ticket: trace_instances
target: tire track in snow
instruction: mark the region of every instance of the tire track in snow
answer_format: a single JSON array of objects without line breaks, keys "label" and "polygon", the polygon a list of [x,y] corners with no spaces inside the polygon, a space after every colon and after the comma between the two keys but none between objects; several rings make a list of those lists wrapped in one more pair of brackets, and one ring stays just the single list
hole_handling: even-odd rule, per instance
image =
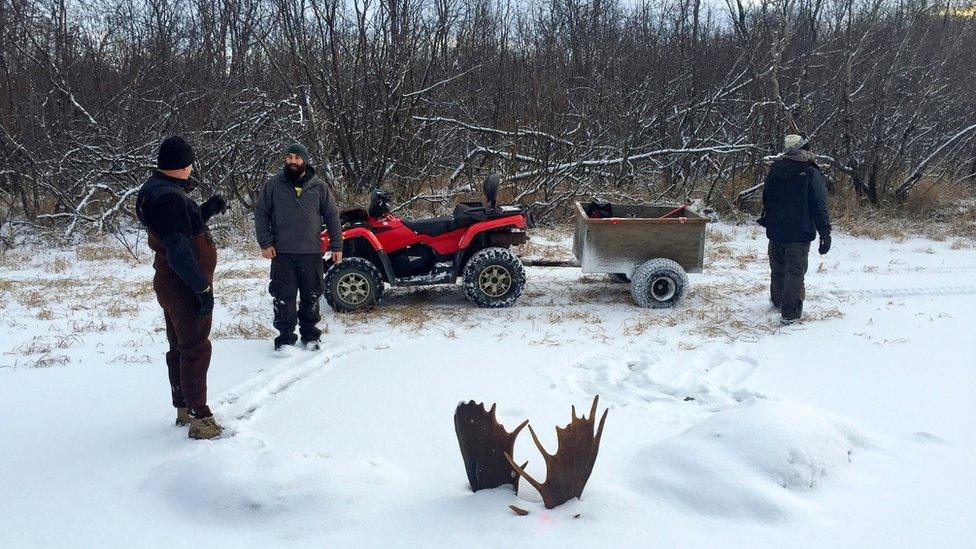
[{"label": "tire track in snow", "polygon": [[[193,443],[177,447],[175,454],[162,454],[155,465],[147,468],[143,485],[153,487],[159,497],[177,507],[181,513],[188,510],[218,520],[240,520],[241,516],[263,520],[286,521],[288,531],[297,532],[310,517],[309,509],[329,509],[330,502],[324,495],[336,477],[320,463],[304,459],[294,460],[292,455],[275,449],[268,441],[268,434],[253,428],[255,416],[292,388],[315,375],[328,372],[329,363],[375,348],[376,344],[343,344],[318,352],[301,351],[295,356],[278,358],[266,357],[270,362],[266,369],[221,394],[213,410],[224,426],[224,433],[210,444]],[[353,468],[358,478],[378,475],[366,459],[331,461],[328,465]],[[198,484],[201,479],[205,480],[202,490],[187,498],[185,486]]]},{"label": "tire track in snow", "polygon": [[[968,273],[976,270],[976,266],[962,265],[952,266],[914,267],[902,264],[887,265],[883,270],[880,269],[870,274],[885,276],[924,275],[922,274],[947,274]],[[863,265],[859,268],[851,268],[841,269],[830,271],[834,275],[860,275],[865,274]]]},{"label": "tire track in snow", "polygon": [[218,412],[224,417],[231,418],[236,422],[243,422],[252,418],[254,414],[276,398],[280,394],[316,373],[324,371],[327,363],[367,350],[366,345],[360,344],[353,346],[340,346],[336,351],[315,353],[308,357],[300,355],[293,360],[282,361],[280,365],[249,379],[221,395],[216,406]]},{"label": "tire track in snow", "polygon": [[847,290],[829,290],[825,293],[838,297],[855,297],[876,298],[940,296],[971,295],[976,295],[976,285],[960,285],[956,286],[919,287],[899,288],[890,288]]}]

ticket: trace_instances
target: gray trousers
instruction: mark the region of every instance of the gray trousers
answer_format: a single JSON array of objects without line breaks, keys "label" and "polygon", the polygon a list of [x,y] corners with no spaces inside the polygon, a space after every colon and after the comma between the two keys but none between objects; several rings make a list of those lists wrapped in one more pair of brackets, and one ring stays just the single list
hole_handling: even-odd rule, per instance
[{"label": "gray trousers", "polygon": [[784,319],[798,319],[802,313],[802,306],[805,295],[804,278],[808,268],[809,242],[793,243],[778,243],[770,240],[768,248],[769,259],[771,271],[770,292],[770,299],[774,306],[780,309]]}]

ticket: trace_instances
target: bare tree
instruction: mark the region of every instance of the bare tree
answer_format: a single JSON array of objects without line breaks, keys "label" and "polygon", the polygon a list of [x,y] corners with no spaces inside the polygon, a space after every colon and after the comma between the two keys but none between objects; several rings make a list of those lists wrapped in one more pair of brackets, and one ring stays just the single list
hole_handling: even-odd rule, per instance
[{"label": "bare tree", "polygon": [[917,187],[976,185],[976,60],[968,53],[976,39],[974,0],[952,0],[936,5],[918,0],[800,0],[726,1],[722,8],[696,0],[540,0],[531,4],[507,0],[211,0],[0,0],[0,210],[10,223],[47,227],[62,234],[113,229],[131,214],[132,197],[153,165],[157,143],[168,134],[185,133],[198,151],[197,173],[206,192],[219,190],[250,208],[255,188],[279,166],[281,149],[294,138],[311,144],[315,161],[343,196],[360,195],[381,184],[398,195],[405,206],[436,209],[473,189],[472,182],[492,170],[504,173],[507,196],[532,205],[541,221],[566,215],[568,201],[595,194],[619,200],[702,200],[722,208],[758,196],[765,165],[787,131],[808,133],[835,189],[847,186],[869,207],[890,200],[908,202]]}]

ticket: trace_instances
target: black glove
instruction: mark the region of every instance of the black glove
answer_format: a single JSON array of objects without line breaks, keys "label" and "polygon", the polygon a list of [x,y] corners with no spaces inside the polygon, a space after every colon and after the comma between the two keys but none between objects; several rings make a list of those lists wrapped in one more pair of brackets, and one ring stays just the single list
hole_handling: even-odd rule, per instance
[{"label": "black glove", "polygon": [[820,255],[824,255],[828,253],[831,247],[831,236],[829,235],[820,237],[819,249],[818,250]]},{"label": "black glove", "polygon": [[204,291],[195,293],[198,301],[197,318],[202,319],[212,314],[214,306],[214,300],[212,286],[208,286]]},{"label": "black glove", "polygon": [[202,217],[205,222],[208,220],[214,215],[220,214],[226,211],[228,205],[226,200],[219,194],[214,194],[201,205],[201,213]]}]

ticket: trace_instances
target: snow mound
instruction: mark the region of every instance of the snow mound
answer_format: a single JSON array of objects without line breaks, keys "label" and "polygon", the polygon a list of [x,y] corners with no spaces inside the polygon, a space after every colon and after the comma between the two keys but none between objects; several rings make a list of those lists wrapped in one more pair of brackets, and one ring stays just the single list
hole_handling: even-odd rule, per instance
[{"label": "snow mound", "polygon": [[[244,523],[261,518],[293,518],[306,510],[324,507],[323,494],[329,494],[326,471],[312,463],[306,463],[267,451],[240,459],[229,459],[223,452],[212,452],[183,461],[175,461],[164,464],[145,485],[148,489],[161,495],[176,509],[191,517],[198,517],[207,521],[224,521],[232,523]],[[289,463],[289,467],[282,467],[281,463]]]},{"label": "snow mound", "polygon": [[804,500],[801,493],[812,491],[853,461],[855,449],[869,447],[865,437],[839,419],[816,408],[798,403],[757,400],[718,412],[676,436],[650,447],[639,453],[640,488],[652,496],[669,500],[708,515],[761,520],[772,522],[786,519]]}]

